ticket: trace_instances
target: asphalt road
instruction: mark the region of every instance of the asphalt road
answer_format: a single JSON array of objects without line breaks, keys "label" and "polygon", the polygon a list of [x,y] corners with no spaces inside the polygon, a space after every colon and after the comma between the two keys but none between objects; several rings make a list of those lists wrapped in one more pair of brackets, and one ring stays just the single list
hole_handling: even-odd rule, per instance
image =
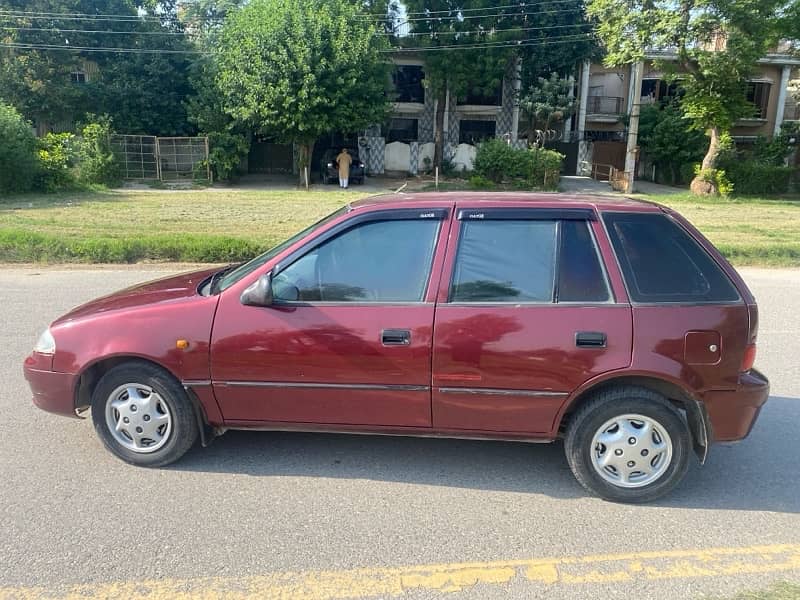
[{"label": "asphalt road", "polygon": [[164,267],[106,269],[0,269],[3,322],[0,339],[0,598],[31,598],[60,593],[105,597],[378,597],[438,598],[449,593],[471,598],[694,598],[763,587],[776,580],[800,581],[800,373],[797,341],[800,336],[800,271],[742,269],[761,306],[758,366],[771,378],[773,394],[751,436],[741,444],[715,447],[705,468],[695,464],[679,489],[665,500],[645,506],[615,505],[586,495],[572,477],[559,444],[548,445],[312,434],[228,432],[207,449],[196,448],[170,469],[149,470],[127,466],[104,451],[89,422],[59,418],[33,408],[21,370],[21,362],[45,325],[68,308],[93,297],[166,272]]}]

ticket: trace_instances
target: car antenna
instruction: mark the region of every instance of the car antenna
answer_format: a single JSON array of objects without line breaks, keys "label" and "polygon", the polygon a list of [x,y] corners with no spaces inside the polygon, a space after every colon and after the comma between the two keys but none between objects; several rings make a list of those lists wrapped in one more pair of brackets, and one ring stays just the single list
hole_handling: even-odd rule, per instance
[{"label": "car antenna", "polygon": [[406,181],[405,183],[393,192],[396,194],[401,193],[407,186],[408,185]]}]

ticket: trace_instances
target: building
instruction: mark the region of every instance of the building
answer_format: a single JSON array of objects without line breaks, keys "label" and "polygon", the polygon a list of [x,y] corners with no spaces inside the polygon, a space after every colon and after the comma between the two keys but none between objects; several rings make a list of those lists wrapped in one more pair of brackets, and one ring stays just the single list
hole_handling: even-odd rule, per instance
[{"label": "building", "polygon": [[[630,113],[635,97],[633,86],[634,65],[618,68],[609,68],[586,61],[580,68],[579,87],[580,109],[574,120],[574,126],[580,143],[578,172],[585,171],[588,164],[607,164],[623,170],[626,150],[626,118]],[[800,58],[787,54],[770,54],[760,60],[747,88],[748,99],[755,105],[753,117],[738,120],[731,132],[733,139],[740,144],[752,143],[759,136],[771,136],[779,132],[784,122],[800,120],[800,112],[793,92],[800,74]],[[668,53],[651,53],[642,64],[643,70],[642,86],[638,93],[642,104],[654,103],[676,92],[676,85],[666,81],[666,75],[655,63],[676,58]]]}]

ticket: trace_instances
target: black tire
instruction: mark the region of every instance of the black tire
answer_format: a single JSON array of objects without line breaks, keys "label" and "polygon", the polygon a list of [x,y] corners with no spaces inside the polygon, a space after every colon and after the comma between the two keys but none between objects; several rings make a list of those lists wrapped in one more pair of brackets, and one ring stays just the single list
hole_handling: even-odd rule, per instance
[{"label": "black tire", "polygon": [[[194,407],[180,383],[166,371],[150,363],[139,361],[132,361],[113,368],[103,376],[94,390],[91,407],[93,421],[96,432],[108,450],[124,461],[138,466],[159,467],[172,463],[182,457],[194,444],[198,436],[198,426]],[[130,384],[149,389],[160,397],[159,407],[160,415],[168,413],[167,425],[161,430],[166,432],[155,445],[160,446],[154,450],[143,449],[137,452],[117,440],[108,423],[106,409],[112,398],[121,398],[115,390]],[[145,413],[150,411],[141,410],[137,416],[145,419]],[[112,412],[113,415],[122,415],[120,411]],[[127,413],[133,420],[135,414]],[[122,397],[130,396],[123,392]],[[147,422],[153,418],[148,415]]]},{"label": "black tire", "polygon": [[[652,501],[669,493],[683,478],[687,472],[691,443],[688,427],[680,411],[661,395],[649,389],[629,386],[606,389],[598,393],[584,405],[577,410],[570,420],[565,441],[566,458],[573,473],[580,484],[589,491],[607,500],[628,503],[640,503]],[[641,415],[654,421],[665,430],[672,442],[672,455],[668,465],[656,479],[640,487],[623,487],[606,479],[593,464],[592,453],[596,451],[592,446],[593,438],[603,425],[613,418],[628,414]],[[634,453],[630,458],[638,458]]]}]

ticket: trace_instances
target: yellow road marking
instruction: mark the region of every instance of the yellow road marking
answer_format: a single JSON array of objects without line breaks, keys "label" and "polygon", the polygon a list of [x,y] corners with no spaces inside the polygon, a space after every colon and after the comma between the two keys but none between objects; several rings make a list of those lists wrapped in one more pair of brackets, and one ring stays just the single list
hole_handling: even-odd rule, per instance
[{"label": "yellow road marking", "polygon": [[127,600],[131,598],[193,600],[292,600],[327,600],[372,597],[397,597],[409,590],[423,590],[444,593],[459,591],[477,584],[502,585],[515,579],[545,586],[709,577],[800,570],[800,544],[774,545],[696,550],[657,551],[558,558],[422,565],[387,568],[369,568],[335,571],[288,572],[239,578],[215,577],[180,580],[176,579],[79,585],[62,588],[28,587],[0,587],[0,600],[39,600],[43,599],[80,600],[95,598]]}]

